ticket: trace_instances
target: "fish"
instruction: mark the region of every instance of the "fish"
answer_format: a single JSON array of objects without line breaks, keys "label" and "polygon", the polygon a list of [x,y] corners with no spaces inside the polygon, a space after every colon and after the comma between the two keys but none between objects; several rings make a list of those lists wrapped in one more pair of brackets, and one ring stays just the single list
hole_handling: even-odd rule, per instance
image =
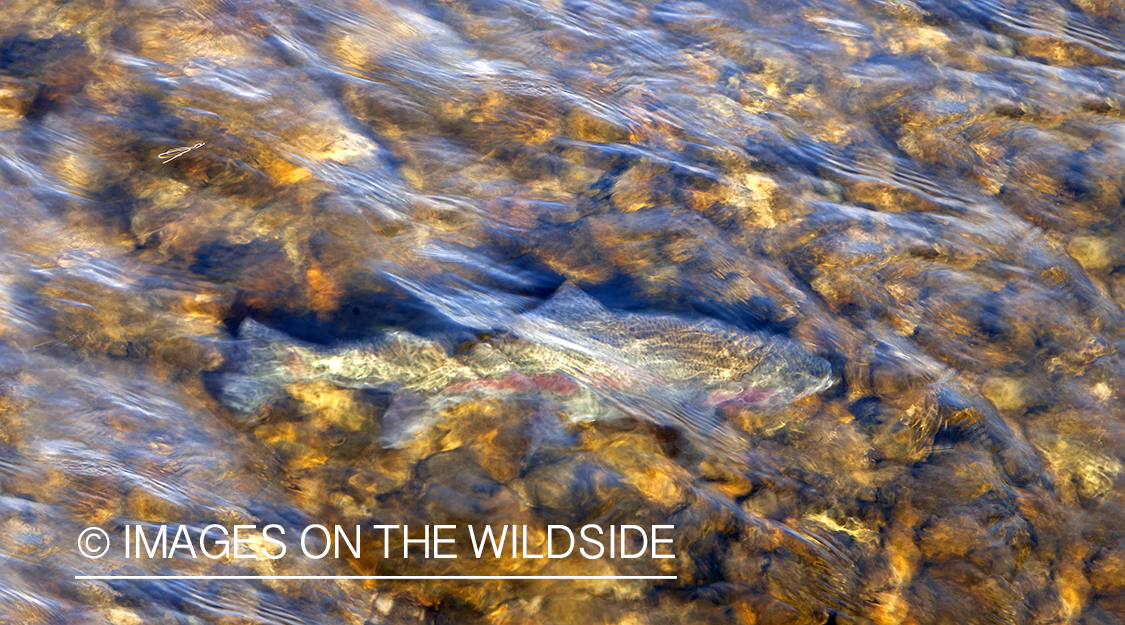
[{"label": "fish", "polygon": [[240,329],[244,363],[227,377],[219,399],[243,415],[257,412],[290,384],[320,380],[343,387],[384,390],[407,397],[450,397],[475,390],[511,388],[585,392],[628,417],[678,430],[707,448],[730,451],[746,445],[722,415],[732,409],[769,408],[792,402],[827,389],[837,381],[830,364],[797,342],[779,335],[749,332],[714,319],[613,311],[568,281],[552,297],[533,309],[519,314],[489,313],[476,320],[500,328],[500,332],[455,355],[435,341],[406,332],[391,332],[372,342],[326,348],[303,343],[250,319]]}]

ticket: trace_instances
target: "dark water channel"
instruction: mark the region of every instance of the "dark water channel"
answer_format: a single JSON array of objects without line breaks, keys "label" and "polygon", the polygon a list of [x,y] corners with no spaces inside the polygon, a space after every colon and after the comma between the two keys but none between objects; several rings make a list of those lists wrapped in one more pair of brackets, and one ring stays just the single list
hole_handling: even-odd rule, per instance
[{"label": "dark water channel", "polygon": [[[399,623],[656,625],[665,623],[1108,624],[1125,622],[1125,138],[1125,5],[1115,0],[856,0],[666,2],[470,0],[0,1],[0,623]],[[587,558],[471,557],[469,529],[521,527],[524,550],[544,551],[550,525],[618,527],[668,525],[667,557]],[[182,549],[167,558],[124,553],[126,532],[182,529],[194,549],[219,549],[207,526],[287,527],[284,558],[207,557]],[[374,525],[453,526],[459,558],[398,557],[404,541]],[[361,556],[302,557],[300,528],[361,525]],[[93,560],[76,548],[86,527],[104,530],[113,549]],[[243,549],[275,548],[254,533]],[[355,576],[429,576],[442,579],[359,579]]]}]

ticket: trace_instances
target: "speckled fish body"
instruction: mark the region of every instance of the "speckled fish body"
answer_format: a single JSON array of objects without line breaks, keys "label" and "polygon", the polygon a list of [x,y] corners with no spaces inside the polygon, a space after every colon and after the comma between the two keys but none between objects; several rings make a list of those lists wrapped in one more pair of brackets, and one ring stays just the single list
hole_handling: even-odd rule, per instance
[{"label": "speckled fish body", "polygon": [[716,406],[745,405],[760,407],[781,405],[823,390],[833,382],[830,364],[794,342],[779,336],[746,332],[711,319],[695,320],[671,316],[614,313],[572,285],[564,285],[548,303],[516,318],[510,323],[511,331],[533,345],[544,362],[540,368],[560,370],[628,415],[683,429],[697,440],[727,448],[738,445],[737,438],[716,414]]},{"label": "speckled fish body", "polygon": [[604,383],[628,386],[632,376],[639,376],[638,382],[656,382],[694,388],[708,392],[711,403],[730,403],[742,401],[754,404],[789,402],[822,390],[832,382],[831,368],[827,362],[811,354],[799,344],[779,336],[747,332],[711,319],[694,320],[671,316],[614,313],[575,287],[565,284],[550,301],[529,313],[516,317],[511,324],[512,332],[551,351],[556,368],[571,375],[587,376],[601,370],[612,376]]},{"label": "speckled fish body", "polygon": [[742,404],[759,407],[774,406],[793,401],[827,388],[833,381],[830,365],[794,342],[779,336],[746,332],[714,320],[694,320],[671,316],[615,313],[572,285],[564,285],[550,301],[527,313],[513,316],[506,321],[508,334],[479,344],[458,356],[450,356],[439,344],[408,333],[392,333],[375,342],[329,350],[298,343],[249,320],[241,331],[247,345],[246,366],[229,380],[224,390],[227,404],[243,412],[255,411],[285,384],[321,379],[345,387],[375,388],[429,395],[484,388],[503,389],[502,380],[538,381],[541,388],[555,391],[568,386],[559,382],[560,375],[585,389],[630,416],[683,429],[696,440],[728,447],[738,444],[736,437],[717,415],[716,407]]}]

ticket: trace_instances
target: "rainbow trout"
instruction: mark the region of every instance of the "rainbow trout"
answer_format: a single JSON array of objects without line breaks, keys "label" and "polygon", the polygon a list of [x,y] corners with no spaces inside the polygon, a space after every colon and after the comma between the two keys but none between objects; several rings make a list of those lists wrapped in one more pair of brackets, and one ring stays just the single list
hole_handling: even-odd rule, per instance
[{"label": "rainbow trout", "polygon": [[834,381],[829,363],[784,337],[747,332],[714,320],[695,320],[672,316],[613,312],[574,286],[565,283],[549,301],[528,312],[499,320],[506,331],[454,356],[439,344],[405,332],[390,333],[373,343],[329,349],[301,343],[248,319],[239,332],[245,352],[241,369],[227,376],[220,398],[238,413],[255,413],[289,384],[320,380],[348,388],[370,388],[430,398],[449,397],[491,390],[544,390],[562,393],[584,392],[628,416],[679,429],[699,443],[732,451],[741,447],[738,437],[719,415],[719,408],[736,406],[767,407],[789,403],[827,388]]}]

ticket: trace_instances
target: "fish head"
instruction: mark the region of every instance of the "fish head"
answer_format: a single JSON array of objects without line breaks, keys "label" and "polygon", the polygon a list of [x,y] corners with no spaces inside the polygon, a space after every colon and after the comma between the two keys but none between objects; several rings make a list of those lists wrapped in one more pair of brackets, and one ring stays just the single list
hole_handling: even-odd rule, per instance
[{"label": "fish head", "polygon": [[797,344],[779,337],[763,346],[754,347],[753,357],[747,357],[743,369],[733,371],[729,380],[711,393],[711,399],[717,405],[723,407],[772,407],[792,402],[824,390],[833,385],[835,378],[829,362],[809,352]]}]

